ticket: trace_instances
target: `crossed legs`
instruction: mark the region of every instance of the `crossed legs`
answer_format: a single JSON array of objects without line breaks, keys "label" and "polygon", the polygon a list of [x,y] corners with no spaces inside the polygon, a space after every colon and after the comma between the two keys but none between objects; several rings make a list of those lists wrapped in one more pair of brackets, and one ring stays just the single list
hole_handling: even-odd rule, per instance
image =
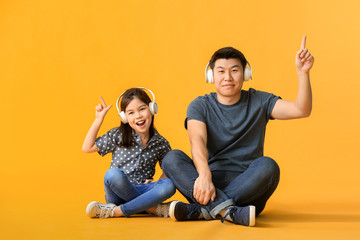
[{"label": "crossed legs", "polygon": [[193,189],[194,183],[198,176],[198,174],[192,160],[183,152],[179,150],[173,150],[166,155],[163,161],[162,166],[164,172],[173,182],[177,188],[185,197],[190,203],[194,203],[200,205],[205,219],[214,219],[224,209],[230,206],[241,206],[254,205],[256,208],[256,215],[259,215],[263,210],[267,201],[275,190],[279,181],[280,171],[276,162],[272,159],[268,157],[261,157],[253,161],[246,171],[242,172],[232,172],[212,171],[213,181],[216,188],[216,198],[214,202],[210,200],[208,204],[202,205],[197,203],[193,195]]}]

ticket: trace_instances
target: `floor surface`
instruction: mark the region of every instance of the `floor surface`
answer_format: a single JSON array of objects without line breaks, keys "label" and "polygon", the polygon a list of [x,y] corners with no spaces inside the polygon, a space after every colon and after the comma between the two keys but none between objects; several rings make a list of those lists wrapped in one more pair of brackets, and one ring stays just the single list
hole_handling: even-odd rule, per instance
[{"label": "floor surface", "polygon": [[329,240],[336,239],[360,239],[360,205],[355,203],[313,203],[308,202],[296,203],[283,203],[271,201],[263,213],[257,218],[255,227],[238,226],[228,222],[222,223],[218,220],[208,221],[175,222],[168,218],[163,218],[140,215],[127,218],[99,219],[90,219],[85,214],[85,208],[89,201],[81,200],[76,201],[64,198],[58,199],[56,205],[46,201],[42,202],[15,203],[2,203],[1,209],[2,217],[0,221],[2,239],[134,239],[228,239],[293,239],[325,239]]}]

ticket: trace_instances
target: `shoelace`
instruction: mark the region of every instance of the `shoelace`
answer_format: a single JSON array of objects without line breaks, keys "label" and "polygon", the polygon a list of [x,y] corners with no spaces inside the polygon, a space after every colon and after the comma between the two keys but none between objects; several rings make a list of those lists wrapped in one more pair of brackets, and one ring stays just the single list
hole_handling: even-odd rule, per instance
[{"label": "shoelace", "polygon": [[201,208],[198,205],[194,204],[188,204],[187,206],[186,204],[187,210],[187,215],[188,219],[194,220],[198,219],[199,216],[201,212]]},{"label": "shoelace", "polygon": [[222,219],[221,222],[223,223],[226,219],[226,218],[230,213],[230,217],[233,223],[238,224],[244,225],[248,225],[249,224],[245,224],[244,219],[237,219],[235,218],[234,220],[234,214],[235,216],[238,212],[239,213],[238,215],[240,214],[241,210],[237,208],[233,207],[231,209],[230,207],[228,211]]},{"label": "shoelace", "polygon": [[100,217],[98,218],[105,218],[109,217],[113,210],[110,206],[106,206],[106,205],[104,206],[100,206],[100,212],[98,216]]},{"label": "shoelace", "polygon": [[230,208],[225,215],[221,220],[222,224],[226,219],[226,218],[230,213]]}]

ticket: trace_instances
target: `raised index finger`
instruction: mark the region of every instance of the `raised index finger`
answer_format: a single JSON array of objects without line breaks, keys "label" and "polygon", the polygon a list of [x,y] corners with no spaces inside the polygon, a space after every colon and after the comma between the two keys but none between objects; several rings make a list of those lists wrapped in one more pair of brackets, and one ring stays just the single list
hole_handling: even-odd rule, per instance
[{"label": "raised index finger", "polygon": [[301,43],[301,49],[305,49],[306,41],[306,37],[308,36],[304,35]]},{"label": "raised index finger", "polygon": [[101,102],[102,100],[102,105],[106,107],[107,106],[103,98],[101,97],[103,96],[100,96]]}]

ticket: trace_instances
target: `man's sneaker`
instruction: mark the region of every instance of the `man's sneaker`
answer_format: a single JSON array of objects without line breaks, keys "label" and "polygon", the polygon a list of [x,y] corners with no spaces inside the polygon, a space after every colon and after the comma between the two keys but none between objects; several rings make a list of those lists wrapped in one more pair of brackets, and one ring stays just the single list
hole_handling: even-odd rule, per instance
[{"label": "man's sneaker", "polygon": [[188,204],[178,201],[172,201],[170,205],[169,214],[171,219],[178,221],[194,220],[198,220],[201,213],[201,207],[196,204]]},{"label": "man's sneaker", "polygon": [[156,210],[155,215],[161,217],[169,217],[169,212],[170,206],[172,202],[169,202],[165,203],[161,203],[156,206]]},{"label": "man's sneaker", "polygon": [[86,215],[92,218],[105,218],[112,217],[114,213],[114,209],[116,205],[111,203],[107,204],[104,204],[94,201],[90,203],[89,203],[86,209]]},{"label": "man's sneaker", "polygon": [[255,206],[253,206],[249,205],[251,206],[241,207],[235,206],[229,207],[228,211],[221,221],[221,222],[225,222],[223,221],[227,219],[225,218],[229,215],[233,223],[246,226],[254,226],[255,224]]}]

